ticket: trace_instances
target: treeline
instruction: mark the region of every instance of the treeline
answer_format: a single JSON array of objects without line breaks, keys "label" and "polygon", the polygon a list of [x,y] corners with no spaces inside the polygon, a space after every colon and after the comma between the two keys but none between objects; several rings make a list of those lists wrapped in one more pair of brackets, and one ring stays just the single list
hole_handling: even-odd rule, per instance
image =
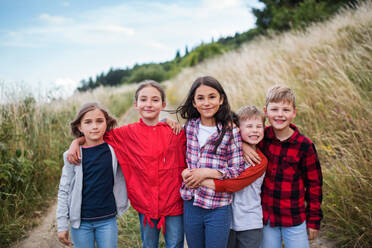
[{"label": "treeline", "polygon": [[106,74],[103,72],[94,79],[92,77],[87,80],[82,80],[78,91],[87,91],[101,86],[115,86],[140,82],[145,79],[152,79],[161,82],[171,78],[181,71],[182,68],[191,67],[213,56],[222,54],[223,52],[235,49],[259,35],[265,35],[271,30],[279,32],[286,31],[292,29],[301,29],[314,22],[323,21],[333,15],[338,10],[345,5],[352,6],[358,2],[358,0],[285,0],[279,1],[275,0],[259,0],[266,6],[261,9],[252,8],[252,11],[256,18],[256,27],[245,32],[222,38],[207,44],[203,43],[189,51],[187,45],[185,49],[184,56],[180,56],[180,51],[178,50],[173,60],[161,63],[157,63],[137,64],[131,68],[119,69],[115,69],[111,68]]}]

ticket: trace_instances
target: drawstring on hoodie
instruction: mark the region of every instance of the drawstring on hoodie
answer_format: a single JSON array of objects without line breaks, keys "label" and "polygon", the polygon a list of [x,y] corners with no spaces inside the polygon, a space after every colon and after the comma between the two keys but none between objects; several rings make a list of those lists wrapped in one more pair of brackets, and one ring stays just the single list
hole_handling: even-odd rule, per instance
[{"label": "drawstring on hoodie", "polygon": [[146,226],[146,221],[151,227],[152,229],[154,227],[154,223],[153,223],[148,215],[146,215],[144,216],[143,225]]},{"label": "drawstring on hoodie", "polygon": [[163,235],[165,235],[165,217],[163,216],[162,215],[158,223],[157,227],[160,231],[161,227],[163,230]]},{"label": "drawstring on hoodie", "polygon": [[[160,230],[161,229],[163,229],[163,235],[165,235],[165,216],[161,216],[158,223],[156,227]],[[146,226],[146,221],[150,226],[152,228],[154,228],[154,224],[151,220],[151,218],[147,215],[145,215],[144,218],[143,222],[143,226]]]}]

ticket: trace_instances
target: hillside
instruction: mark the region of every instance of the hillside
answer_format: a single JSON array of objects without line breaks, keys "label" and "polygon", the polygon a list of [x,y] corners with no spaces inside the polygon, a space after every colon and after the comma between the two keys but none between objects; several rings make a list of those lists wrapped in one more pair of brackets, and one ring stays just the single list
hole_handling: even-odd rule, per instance
[{"label": "hillside", "polygon": [[[176,106],[183,101],[191,84],[198,76],[211,75],[217,78],[224,86],[233,109],[237,110],[240,106],[253,104],[263,107],[267,88],[275,84],[285,84],[294,89],[297,96],[298,110],[295,122],[299,129],[315,143],[319,154],[324,176],[324,198],[323,203],[324,217],[322,233],[337,241],[341,247],[372,247],[372,165],[372,127],[371,123],[372,75],[372,2],[367,2],[352,10],[345,10],[327,22],[310,26],[304,31],[296,31],[256,38],[239,49],[205,61],[195,66],[184,69],[172,79],[165,82],[169,105]],[[126,85],[115,88],[106,88],[100,87],[90,92],[78,93],[66,100],[50,101],[38,101],[26,95],[11,95],[1,92],[1,97],[8,95],[8,104],[0,105],[2,114],[0,118],[0,210],[0,247],[5,247],[16,240],[32,226],[36,225],[35,218],[45,206],[46,199],[54,198],[62,164],[61,156],[71,141],[68,126],[77,109],[83,102],[95,99],[99,101],[119,118],[132,106],[134,85]],[[125,216],[125,224],[137,223],[136,214]],[[122,244],[127,244],[125,234],[120,237]],[[138,243],[136,231],[131,230],[135,238],[134,243]]]},{"label": "hillside", "polygon": [[188,68],[171,80],[166,82],[169,101],[174,105],[180,105],[193,81],[200,75],[212,75],[222,83],[228,95],[233,109],[237,110],[240,106],[253,104],[262,107],[264,103],[266,90],[271,86],[277,84],[287,85],[295,90],[297,96],[298,110],[295,125],[315,143],[319,154],[324,176],[324,199],[323,203],[324,217],[324,228],[329,235],[345,247],[372,247],[372,186],[372,128],[371,124],[372,114],[371,110],[372,88],[372,2],[360,5],[356,10],[345,10],[325,23],[312,25],[304,31],[289,32],[276,36],[258,38],[238,50],[207,61],[193,68]]}]

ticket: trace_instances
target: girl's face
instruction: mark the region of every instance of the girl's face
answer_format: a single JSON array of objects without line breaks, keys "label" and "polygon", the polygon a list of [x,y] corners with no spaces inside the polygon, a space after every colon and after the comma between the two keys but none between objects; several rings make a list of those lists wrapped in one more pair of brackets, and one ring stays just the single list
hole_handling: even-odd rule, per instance
[{"label": "girl's face", "polygon": [[96,109],[90,111],[84,114],[82,118],[81,119],[79,127],[80,132],[84,134],[86,142],[85,145],[94,145],[99,144],[103,142],[103,136],[105,133],[107,126],[106,119],[102,111],[96,108]]},{"label": "girl's face", "polygon": [[160,111],[164,109],[166,105],[166,103],[162,101],[161,94],[157,89],[151,86],[146,86],[148,87],[145,87],[139,92],[137,102],[136,100],[135,106],[141,116],[146,124],[151,126],[156,125],[159,121],[159,117]]},{"label": "girl's face", "polygon": [[197,110],[200,113],[201,119],[202,124],[205,125],[211,126],[212,125],[216,125],[215,121],[214,116],[219,109],[220,105],[222,104],[224,99],[220,96],[219,92],[215,89],[209,86],[203,85],[201,85],[196,89],[193,101],[193,105]]}]

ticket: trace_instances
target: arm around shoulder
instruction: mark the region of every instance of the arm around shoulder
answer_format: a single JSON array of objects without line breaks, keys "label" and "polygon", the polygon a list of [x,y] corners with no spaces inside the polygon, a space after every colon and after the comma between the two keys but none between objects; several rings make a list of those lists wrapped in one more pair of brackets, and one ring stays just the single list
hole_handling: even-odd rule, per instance
[{"label": "arm around shoulder", "polygon": [[236,192],[242,189],[251,184],[260,177],[266,172],[267,164],[267,160],[265,156],[261,153],[259,153],[261,161],[258,165],[254,166],[251,166],[245,169],[238,177],[224,180],[219,180],[215,179],[214,181],[215,187],[215,191],[218,192],[229,192],[231,193]]}]

